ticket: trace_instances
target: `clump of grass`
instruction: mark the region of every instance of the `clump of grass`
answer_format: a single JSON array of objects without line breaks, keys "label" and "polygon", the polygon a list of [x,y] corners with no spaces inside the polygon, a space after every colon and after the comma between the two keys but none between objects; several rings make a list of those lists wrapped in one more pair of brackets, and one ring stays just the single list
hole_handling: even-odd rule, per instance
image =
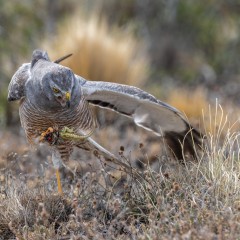
[{"label": "clump of grass", "polygon": [[239,170],[240,152],[239,148],[240,140],[240,133],[235,129],[239,128],[239,120],[232,124],[232,119],[229,120],[228,115],[224,113],[224,111],[221,106],[216,104],[214,112],[210,110],[208,116],[209,122],[204,121],[205,135],[205,142],[203,150],[203,158],[201,159],[206,159],[201,172],[207,181],[211,183],[213,189],[214,189],[216,198],[224,198],[227,204],[229,201],[232,202],[239,199],[240,195],[239,186],[240,182],[239,179],[240,175]]},{"label": "clump of grass", "polygon": [[[119,174],[118,169],[103,163],[100,167],[92,166],[80,174],[76,173],[70,181],[65,181],[63,185],[66,197],[57,196],[52,191],[52,180],[47,178],[40,186],[41,191],[33,190],[26,186],[27,178],[19,178],[19,171],[12,171],[13,177],[7,182],[8,177],[2,178],[0,173],[1,186],[0,191],[0,230],[1,236],[29,239],[55,239],[59,238],[82,239],[158,239],[160,235],[162,239],[237,239],[240,234],[239,221],[240,217],[239,164],[240,159],[239,140],[239,134],[229,122],[227,116],[219,104],[215,107],[210,108],[204,113],[208,117],[203,121],[206,126],[211,126],[210,130],[204,126],[202,126],[204,138],[202,149],[199,153],[197,162],[186,161],[183,165],[167,156],[157,156],[158,164],[153,167],[147,156],[152,153],[143,151],[143,143],[139,146],[143,154],[142,168],[138,176],[125,173],[122,168]],[[127,162],[128,150],[121,146],[119,155]],[[22,165],[22,173],[28,166]],[[136,136],[131,128],[131,136]],[[4,173],[6,174],[12,169],[8,168]],[[10,166],[17,168],[16,164]],[[89,156],[88,161],[92,161]]]},{"label": "clump of grass", "polygon": [[134,36],[130,31],[122,29],[118,27],[113,28],[109,26],[103,17],[100,17],[96,12],[87,18],[83,18],[80,13],[75,14],[72,18],[66,20],[66,22],[61,24],[58,30],[56,37],[49,39],[45,42],[44,47],[52,58],[58,58],[69,53],[73,53],[73,56],[66,60],[63,64],[69,67],[77,74],[89,80],[96,80],[101,81],[116,82],[124,84],[140,86],[147,80],[147,76],[148,62],[146,54],[143,51],[143,45]]},{"label": "clump of grass", "polygon": [[7,185],[5,185],[5,191],[1,194],[0,217],[0,235],[6,237],[3,239],[10,239],[14,236],[26,239],[41,239],[41,236],[48,237],[53,237],[59,228],[61,228],[61,224],[69,220],[69,216],[72,210],[70,202],[64,197],[56,195],[45,194],[43,191],[31,190],[26,187],[23,182],[11,179]]},{"label": "clump of grass", "polygon": [[[144,234],[137,236],[141,239],[157,238],[160,236],[165,239],[171,239],[175,238],[186,239],[206,239],[220,238],[225,239],[238,237],[240,233],[240,229],[237,223],[240,216],[240,193],[239,189],[240,179],[239,169],[240,153],[239,146],[240,136],[238,132],[234,131],[233,125],[229,127],[226,136],[222,133],[227,121],[220,105],[217,105],[215,114],[208,117],[214,121],[210,123],[204,123],[212,126],[212,132],[206,131],[202,147],[202,151],[198,158],[198,163],[185,162],[185,166],[173,165],[170,160],[167,168],[162,165],[157,173],[150,166],[146,166],[144,174],[144,181],[138,182],[135,189],[132,200],[135,201],[135,210],[133,214],[140,216],[144,219]],[[222,119],[221,120],[219,125],[218,119]]]},{"label": "clump of grass", "polygon": [[[237,131],[239,127],[238,119],[240,115],[239,108],[233,104],[226,101],[219,107],[218,104],[219,104],[217,99],[215,103],[210,103],[207,96],[207,91],[202,88],[198,88],[192,91],[183,89],[176,89],[170,92],[167,102],[171,105],[175,107],[185,114],[194,127],[198,128],[202,133],[206,132],[215,135],[216,129],[221,128],[221,131],[217,132],[224,138],[228,134],[229,130],[233,131]],[[215,105],[217,107],[212,107],[211,105]]]}]

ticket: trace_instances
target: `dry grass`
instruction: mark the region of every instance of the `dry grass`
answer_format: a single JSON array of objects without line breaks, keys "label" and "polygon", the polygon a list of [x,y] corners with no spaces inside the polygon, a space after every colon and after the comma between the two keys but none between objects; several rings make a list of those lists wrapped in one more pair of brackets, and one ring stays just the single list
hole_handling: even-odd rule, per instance
[{"label": "dry grass", "polygon": [[229,132],[229,130],[233,131],[237,131],[240,126],[238,120],[240,116],[240,112],[238,107],[229,102],[225,101],[219,105],[218,99],[210,105],[207,95],[207,91],[202,88],[198,88],[191,91],[183,89],[176,89],[170,92],[167,102],[171,105],[175,107],[185,114],[191,123],[198,129],[203,133],[215,135],[217,134],[224,138]]},{"label": "dry grass", "polygon": [[42,47],[47,50],[51,59],[56,59],[69,53],[73,53],[72,57],[66,60],[63,64],[69,67],[77,74],[89,80],[93,80],[115,82],[130,85],[140,86],[145,82],[147,78],[148,60],[143,50],[143,46],[133,35],[130,31],[118,28],[110,28],[104,18],[95,13],[91,17],[83,18],[79,12],[60,26],[57,35],[52,39],[48,39]]},{"label": "dry grass", "polygon": [[[35,168],[28,167],[31,160],[28,156],[28,163],[20,163],[26,161],[26,150],[18,155],[9,156],[0,173],[1,188],[0,195],[1,199],[0,210],[0,232],[3,239],[18,237],[20,239],[160,239],[187,239],[238,239],[240,232],[240,193],[239,186],[240,182],[239,163],[240,159],[239,142],[239,133],[230,126],[226,134],[221,131],[225,125],[224,115],[221,111],[221,106],[214,107],[216,113],[222,115],[222,120],[220,125],[213,119],[218,119],[214,114],[208,117],[212,124],[205,122],[207,126],[212,125],[212,131],[204,132],[205,140],[198,158],[198,162],[187,162],[186,165],[180,164],[166,155],[159,155],[154,165],[149,161],[153,152],[151,145],[155,145],[153,140],[148,146],[144,141],[142,133],[131,128],[124,136],[127,148],[121,147],[121,155],[127,159],[131,158],[135,161],[132,154],[127,149],[134,148],[138,134],[146,146],[148,151],[142,153],[142,144],[139,150],[142,154],[143,164],[144,169],[141,175],[141,179],[113,170],[103,163],[95,167],[96,159],[92,156],[85,157],[81,152],[81,159],[86,159],[81,167],[76,167],[80,162],[70,162],[69,165],[75,166],[75,175],[70,179],[64,179],[64,190],[67,194],[63,197],[55,195],[56,185],[50,168],[45,169],[44,180],[31,173]],[[117,141],[118,135],[108,135],[114,130],[110,128],[101,131],[94,137],[98,141],[107,141],[105,136],[111,136],[111,147],[117,149],[123,139]],[[38,152],[32,158],[39,157],[36,168],[40,168],[45,155]],[[89,162],[89,167],[84,170],[82,166]],[[27,184],[36,180],[39,184]],[[159,138],[155,141],[159,143]]]},{"label": "dry grass", "polygon": [[206,111],[208,109],[209,103],[209,102],[207,98],[206,93],[203,88],[198,88],[195,90],[190,92],[189,90],[181,89],[175,89],[171,91],[167,100],[168,103],[181,111],[187,116],[191,119],[198,119],[202,118],[202,111]]},{"label": "dry grass", "polygon": [[237,116],[232,116],[229,121],[227,116],[222,109],[221,105],[217,105],[215,108],[214,114],[208,114],[209,123],[205,122],[203,123],[210,128],[205,128],[205,142],[203,152],[203,159],[207,159],[206,165],[204,167],[201,171],[208,181],[213,183],[213,185],[216,191],[215,192],[216,198],[225,198],[227,202],[231,199],[232,201],[236,197],[238,198],[234,200],[239,200],[240,195],[239,188],[238,190],[240,176],[239,171],[239,162],[240,158],[239,145],[240,136],[238,130],[236,130],[239,126],[239,121],[232,123]]}]

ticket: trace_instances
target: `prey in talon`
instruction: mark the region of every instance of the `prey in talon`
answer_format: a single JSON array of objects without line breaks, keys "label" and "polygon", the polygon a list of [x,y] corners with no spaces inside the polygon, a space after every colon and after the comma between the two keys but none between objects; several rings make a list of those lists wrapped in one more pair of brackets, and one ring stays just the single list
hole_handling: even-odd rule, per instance
[{"label": "prey in talon", "polygon": [[58,142],[59,138],[60,134],[59,136],[59,132],[58,130],[51,127],[49,127],[45,132],[41,133],[41,135],[39,141],[42,142],[46,142],[50,144],[51,145],[56,145]]},{"label": "prey in talon", "polygon": [[79,142],[83,142],[89,138],[93,133],[94,131],[94,129],[89,132],[88,134],[84,135],[76,134],[72,128],[64,127],[60,132],[60,137],[65,140],[69,140]]},{"label": "prey in talon", "polygon": [[60,131],[51,127],[49,127],[46,131],[42,133],[40,138],[40,142],[47,142],[51,145],[55,145],[63,142],[64,141],[83,142],[84,142],[93,134],[93,130],[88,133],[89,134],[83,135],[77,134],[75,133],[73,128],[63,127]]}]

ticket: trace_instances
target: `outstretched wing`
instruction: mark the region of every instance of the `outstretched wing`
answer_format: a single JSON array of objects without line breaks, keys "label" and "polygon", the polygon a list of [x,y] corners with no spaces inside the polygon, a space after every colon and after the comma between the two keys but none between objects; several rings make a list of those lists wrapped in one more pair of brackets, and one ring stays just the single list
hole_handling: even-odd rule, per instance
[{"label": "outstretched wing", "polygon": [[13,101],[18,100],[25,96],[25,84],[28,79],[30,75],[30,68],[31,64],[29,63],[25,63],[19,68],[13,76],[10,82],[8,89],[8,101]]},{"label": "outstretched wing", "polygon": [[176,109],[157,99],[153,96],[146,92],[138,88],[130,86],[113,83],[103,82],[99,82],[85,81],[82,79],[82,84],[81,84],[83,92],[87,101],[91,103],[100,107],[107,108],[111,109],[132,118],[136,124],[142,127],[154,132],[158,135],[163,136],[165,132],[174,131],[182,132],[189,128],[189,125],[180,112]]},{"label": "outstretched wing", "polygon": [[82,87],[83,93],[87,101],[92,104],[105,108],[108,108],[132,118],[137,125],[154,132],[157,135],[165,137],[169,145],[173,150],[177,158],[183,159],[183,152],[182,145],[184,146],[184,150],[189,151],[191,155],[195,156],[195,149],[194,142],[199,145],[200,141],[200,134],[194,129],[191,126],[181,113],[173,107],[157,99],[150,94],[138,88],[130,86],[113,83],[104,82],[88,81],[78,76],[76,76],[79,80]]}]

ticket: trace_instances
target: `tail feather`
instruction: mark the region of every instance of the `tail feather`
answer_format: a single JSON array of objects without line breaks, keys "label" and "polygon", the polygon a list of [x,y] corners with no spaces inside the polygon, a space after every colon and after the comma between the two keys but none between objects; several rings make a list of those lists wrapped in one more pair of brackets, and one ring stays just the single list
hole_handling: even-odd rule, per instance
[{"label": "tail feather", "polygon": [[197,151],[200,147],[201,143],[201,134],[195,129],[189,129],[188,131],[180,132],[182,133],[171,132],[167,132],[165,133],[165,137],[167,144],[173,153],[175,157],[179,160],[181,160],[185,159],[185,154],[189,154],[195,159],[197,159]]}]

